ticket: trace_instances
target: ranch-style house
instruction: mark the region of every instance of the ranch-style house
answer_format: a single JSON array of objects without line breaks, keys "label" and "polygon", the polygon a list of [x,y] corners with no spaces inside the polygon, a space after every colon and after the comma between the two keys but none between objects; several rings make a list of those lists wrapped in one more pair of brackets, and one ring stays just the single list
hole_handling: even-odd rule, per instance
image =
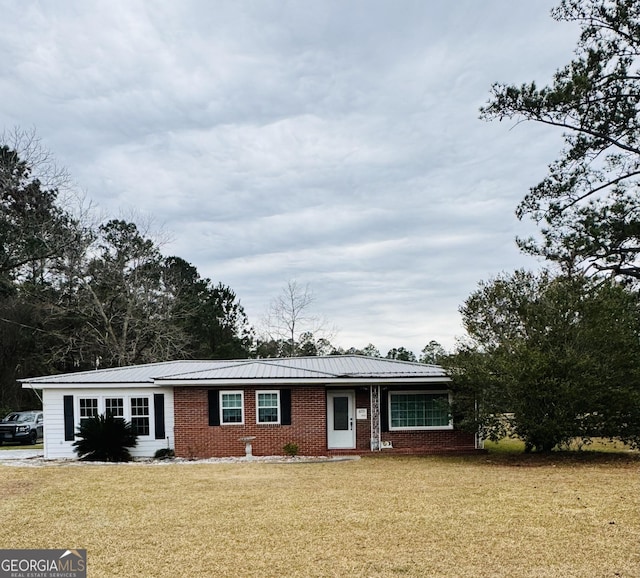
[{"label": "ranch-style house", "polygon": [[47,459],[75,457],[73,445],[81,421],[99,414],[110,414],[130,421],[138,435],[138,442],[131,454],[136,457],[151,457],[158,449],[173,448],[177,457],[196,458],[243,456],[249,439],[255,456],[282,455],[285,443],[297,444],[300,455],[317,456],[379,452],[410,454],[468,452],[480,448],[477,436],[456,429],[450,414],[450,380],[440,366],[370,357],[349,355],[340,356],[230,360],[176,361],[40,377],[22,380],[22,387],[42,390],[45,432],[44,453]]}]

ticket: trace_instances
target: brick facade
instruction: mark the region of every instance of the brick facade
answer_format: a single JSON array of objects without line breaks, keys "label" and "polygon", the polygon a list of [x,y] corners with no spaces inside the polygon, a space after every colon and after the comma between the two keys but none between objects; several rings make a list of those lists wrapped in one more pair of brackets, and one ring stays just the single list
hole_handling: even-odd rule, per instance
[{"label": "brick facade", "polygon": [[[367,419],[356,420],[356,448],[352,450],[328,450],[327,445],[327,387],[310,385],[287,387],[267,386],[258,390],[291,389],[291,425],[256,424],[256,388],[244,388],[244,424],[222,425],[209,426],[209,387],[174,387],[175,436],[175,451],[177,456],[187,458],[201,458],[243,456],[245,452],[244,444],[239,438],[255,435],[252,445],[254,456],[283,455],[283,445],[292,442],[299,445],[299,455],[364,454],[371,452],[371,419],[369,387],[356,387],[356,408],[367,408]],[[410,431],[381,433],[382,440],[391,442],[393,448],[383,450],[384,454],[395,453],[430,453],[470,451],[475,450],[475,435],[455,430]]]},{"label": "brick facade", "polygon": [[[283,455],[283,446],[290,442],[298,444],[300,455],[325,455],[327,451],[326,436],[326,395],[324,387],[299,387],[291,388],[291,404],[292,408],[291,425],[256,424],[256,388],[244,388],[244,425],[229,425],[209,426],[208,405],[208,388],[196,387],[176,387],[174,391],[175,431],[175,452],[178,457],[197,458],[244,456],[246,446],[238,439],[247,436],[256,436],[252,443],[254,456]],[[276,386],[269,386],[261,390],[269,390],[280,389]]]}]

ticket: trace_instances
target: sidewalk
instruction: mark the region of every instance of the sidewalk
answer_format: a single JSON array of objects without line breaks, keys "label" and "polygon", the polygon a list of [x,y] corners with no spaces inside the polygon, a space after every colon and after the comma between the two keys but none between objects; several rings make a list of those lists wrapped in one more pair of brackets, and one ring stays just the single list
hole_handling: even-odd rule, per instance
[{"label": "sidewalk", "polygon": [[11,460],[20,460],[39,457],[43,457],[44,453],[44,449],[10,449],[6,450],[2,449],[4,450],[0,450],[0,461]]}]

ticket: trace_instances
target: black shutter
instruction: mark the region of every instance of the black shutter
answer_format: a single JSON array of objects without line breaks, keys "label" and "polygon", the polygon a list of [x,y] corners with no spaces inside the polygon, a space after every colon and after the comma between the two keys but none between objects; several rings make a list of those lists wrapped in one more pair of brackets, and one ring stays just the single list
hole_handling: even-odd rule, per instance
[{"label": "black shutter", "polygon": [[220,426],[219,400],[219,391],[211,389],[208,392],[208,408],[209,426]]},{"label": "black shutter", "polygon": [[380,396],[380,410],[381,432],[389,432],[389,391],[382,390]]},{"label": "black shutter", "polygon": [[291,425],[291,389],[281,389],[280,392],[281,416],[281,425]]},{"label": "black shutter", "polygon": [[155,439],[165,439],[165,430],[164,407],[164,394],[154,394],[154,408],[155,430]]},{"label": "black shutter", "polygon": [[63,396],[64,418],[64,429],[65,441],[74,441],[74,431],[75,427],[74,420],[74,403],[72,394]]}]

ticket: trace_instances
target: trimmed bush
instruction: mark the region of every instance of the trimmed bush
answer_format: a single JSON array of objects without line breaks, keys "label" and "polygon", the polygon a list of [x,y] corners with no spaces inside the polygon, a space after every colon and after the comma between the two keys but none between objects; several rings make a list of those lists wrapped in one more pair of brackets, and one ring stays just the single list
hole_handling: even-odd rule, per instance
[{"label": "trimmed bush", "polygon": [[134,432],[132,426],[122,418],[110,416],[99,415],[82,421],[77,434],[79,438],[73,445],[74,449],[80,460],[87,461],[126,462],[132,459],[129,449],[135,447],[137,440],[137,436]]},{"label": "trimmed bush", "polygon": [[284,453],[290,457],[294,457],[298,454],[299,450],[299,445],[293,442],[289,442],[283,446]]}]

